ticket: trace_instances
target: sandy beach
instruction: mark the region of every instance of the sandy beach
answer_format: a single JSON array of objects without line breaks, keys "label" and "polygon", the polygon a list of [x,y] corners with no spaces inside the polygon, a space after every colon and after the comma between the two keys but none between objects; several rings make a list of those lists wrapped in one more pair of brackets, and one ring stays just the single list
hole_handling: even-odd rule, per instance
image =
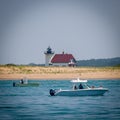
[{"label": "sandy beach", "polygon": [[94,80],[97,79],[120,79],[120,67],[73,67],[75,68],[69,67],[41,67],[37,66],[33,67],[29,66],[0,66],[0,80],[15,80],[20,79],[26,77],[29,79],[34,80],[62,80],[62,79],[66,80],[78,78],[78,77],[82,79],[90,79]]}]

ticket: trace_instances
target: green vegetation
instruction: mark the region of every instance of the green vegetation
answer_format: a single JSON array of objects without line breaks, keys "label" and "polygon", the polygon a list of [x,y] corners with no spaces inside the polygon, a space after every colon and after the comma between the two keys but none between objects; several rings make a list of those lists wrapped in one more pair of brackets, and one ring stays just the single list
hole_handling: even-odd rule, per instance
[{"label": "green vegetation", "polygon": [[81,60],[77,61],[77,66],[85,66],[98,67],[112,66],[115,66],[120,65],[120,57],[115,57],[117,58],[111,58],[107,59],[109,58],[105,59],[95,59],[85,60]]},{"label": "green vegetation", "polygon": [[78,74],[84,73],[99,72],[113,71],[117,71],[120,70],[120,66],[110,67],[47,67],[33,66],[35,67],[31,66],[17,65],[0,65],[0,74],[5,74],[3,73],[10,74],[14,74],[12,73],[19,74],[61,74],[68,73],[66,74],[73,73],[80,73]]}]

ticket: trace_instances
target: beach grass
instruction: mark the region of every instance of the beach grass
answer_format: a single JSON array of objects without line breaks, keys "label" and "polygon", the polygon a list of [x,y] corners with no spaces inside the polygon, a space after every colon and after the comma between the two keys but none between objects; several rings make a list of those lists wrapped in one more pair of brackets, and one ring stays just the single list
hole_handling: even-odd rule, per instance
[{"label": "beach grass", "polygon": [[30,78],[31,79],[69,79],[73,78],[80,77],[84,79],[102,79],[106,78],[111,79],[119,79],[120,77],[120,69],[119,65],[118,67],[50,67],[38,66],[34,66],[16,65],[0,65],[0,79],[13,79],[20,78],[24,76],[26,76]]}]

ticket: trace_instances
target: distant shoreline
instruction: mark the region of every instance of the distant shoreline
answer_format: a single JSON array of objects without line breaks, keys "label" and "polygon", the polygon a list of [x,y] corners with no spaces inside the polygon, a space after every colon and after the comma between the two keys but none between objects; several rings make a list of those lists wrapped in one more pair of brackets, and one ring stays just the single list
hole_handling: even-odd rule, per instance
[{"label": "distant shoreline", "polygon": [[23,78],[27,78],[29,80],[70,80],[78,78],[82,79],[93,80],[115,80],[120,79],[120,76],[115,76],[117,77],[113,76],[109,76],[109,77],[104,75],[104,77],[99,75],[100,74],[97,74],[91,77],[89,75],[89,78],[86,74],[86,77],[81,77],[83,76],[79,77],[72,77],[77,75],[72,74],[70,75],[69,76],[64,74],[64,76],[58,75],[60,74],[54,75],[44,75],[40,76],[42,75],[29,74],[25,75],[21,74],[15,74],[12,76],[13,75],[8,75],[2,76],[4,75],[0,75],[0,80],[19,80]]},{"label": "distant shoreline", "polygon": [[33,67],[29,66],[0,66],[0,80],[19,80],[25,77],[26,77],[30,80],[69,80],[78,78],[78,77],[82,79],[90,79],[94,80],[99,79],[99,80],[104,79],[120,79],[120,67],[73,67],[75,68],[69,67],[41,67],[37,66]]}]

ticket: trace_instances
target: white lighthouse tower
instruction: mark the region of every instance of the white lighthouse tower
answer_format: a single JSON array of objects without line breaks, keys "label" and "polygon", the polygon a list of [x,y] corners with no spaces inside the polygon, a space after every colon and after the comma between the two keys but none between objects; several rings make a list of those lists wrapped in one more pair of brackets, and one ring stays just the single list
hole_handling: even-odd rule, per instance
[{"label": "white lighthouse tower", "polygon": [[50,47],[50,45],[44,53],[45,55],[45,66],[49,66],[51,58],[52,58],[54,53]]}]

